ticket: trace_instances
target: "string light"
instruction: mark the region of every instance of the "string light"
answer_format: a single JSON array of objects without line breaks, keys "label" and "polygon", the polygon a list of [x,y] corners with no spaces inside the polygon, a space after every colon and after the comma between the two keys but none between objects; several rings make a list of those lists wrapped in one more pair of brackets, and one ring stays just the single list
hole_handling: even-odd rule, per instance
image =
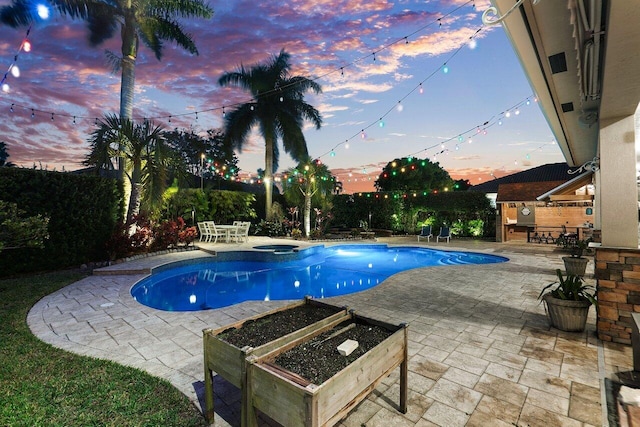
[{"label": "string light", "polygon": [[[376,60],[376,55],[381,51],[388,49],[401,42],[408,44],[409,37],[424,31],[437,22],[441,28],[442,24],[442,19],[453,15],[459,11],[465,6],[472,3],[473,0],[468,1],[454,8],[436,20],[428,23],[408,34],[382,46],[377,50],[368,55],[366,55],[336,69],[328,72],[313,79],[314,80],[319,80],[335,72],[339,72],[344,77],[344,68],[351,66],[355,66],[366,59],[370,54]],[[198,121],[198,112],[188,112],[190,113],[168,115],[151,117],[150,119],[159,119],[188,116],[193,113]],[[30,51],[31,47],[29,40],[25,38],[20,48],[25,51]],[[261,93],[259,96],[267,96],[276,90],[281,90],[284,88],[275,88],[272,90]],[[207,112],[222,109],[225,107],[214,107],[199,112]],[[46,7],[40,11],[44,16],[48,17],[48,10]],[[232,105],[232,107],[243,105],[247,101],[243,101]],[[90,118],[85,116],[77,115],[77,119],[83,119]],[[64,117],[72,117],[63,113],[55,113]],[[254,111],[255,106],[251,105],[251,110]],[[133,120],[140,118],[138,117],[132,117]],[[26,34],[29,35],[30,27]],[[298,83],[292,83],[293,86]],[[476,34],[481,31],[477,30]],[[423,93],[421,88],[420,93]]]}]

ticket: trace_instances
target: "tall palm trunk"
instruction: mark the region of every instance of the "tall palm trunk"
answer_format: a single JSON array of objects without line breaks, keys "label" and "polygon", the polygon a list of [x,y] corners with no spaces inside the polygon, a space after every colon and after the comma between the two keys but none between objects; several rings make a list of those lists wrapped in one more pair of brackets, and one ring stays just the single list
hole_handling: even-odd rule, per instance
[{"label": "tall palm trunk", "polygon": [[[129,1],[125,13],[125,22],[121,29],[122,41],[122,58],[121,65],[122,69],[121,78],[120,115],[121,120],[127,119],[132,121],[132,116],[135,81],[135,67],[137,52],[137,40],[135,30],[134,10],[131,6],[131,1]],[[124,194],[126,200],[129,193],[129,205],[125,207],[127,220],[139,212],[140,188],[135,189],[136,183],[132,180],[131,184],[125,180],[126,168],[127,170],[126,158],[118,157],[118,178],[124,182]],[[137,197],[137,206],[131,204]],[[139,193],[135,196],[134,197],[134,193]]]},{"label": "tall palm trunk", "polygon": [[272,220],[272,194],[273,184],[272,180],[273,170],[273,152],[275,140],[274,136],[265,136],[265,143],[266,147],[265,152],[265,169],[264,174],[265,196],[265,216],[267,221]]},{"label": "tall palm trunk", "polygon": [[138,214],[140,209],[141,199],[142,185],[141,181],[142,173],[142,162],[140,156],[138,156],[133,159],[133,167],[131,175],[131,191],[129,199],[129,204],[127,216],[127,220],[131,220],[134,216]]}]

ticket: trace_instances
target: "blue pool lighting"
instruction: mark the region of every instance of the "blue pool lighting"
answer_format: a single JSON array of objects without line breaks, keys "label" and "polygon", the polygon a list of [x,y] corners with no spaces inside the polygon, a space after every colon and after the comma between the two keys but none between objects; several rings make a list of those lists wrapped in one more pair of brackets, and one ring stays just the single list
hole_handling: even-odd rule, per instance
[{"label": "blue pool lighting", "polygon": [[297,251],[287,248],[285,252],[276,250],[219,252],[216,261],[197,261],[182,265],[173,264],[166,268],[156,269],[153,274],[140,281],[132,287],[131,294],[140,303],[156,309],[171,311],[193,311],[220,308],[247,301],[258,300],[287,300],[300,299],[308,295],[315,298],[325,298],[348,294],[372,288],[392,275],[402,271],[425,267],[453,265],[499,263],[509,259],[499,256],[469,252],[445,251],[421,247],[390,247],[386,245],[353,245],[319,246]]}]

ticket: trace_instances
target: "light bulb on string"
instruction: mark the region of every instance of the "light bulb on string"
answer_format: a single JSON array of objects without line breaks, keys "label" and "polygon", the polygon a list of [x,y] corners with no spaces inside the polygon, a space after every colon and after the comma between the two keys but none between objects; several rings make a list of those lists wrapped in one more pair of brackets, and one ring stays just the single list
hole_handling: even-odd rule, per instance
[{"label": "light bulb on string", "polygon": [[526,105],[529,106],[530,105],[530,101],[528,98],[526,101]]},{"label": "light bulb on string", "polygon": [[498,124],[500,127],[503,123],[501,119],[498,120]]},{"label": "light bulb on string", "polygon": [[335,154],[334,150],[331,150],[330,155],[331,157],[335,157],[336,153]]},{"label": "light bulb on string", "polygon": [[34,109],[31,109],[31,118],[35,118],[35,114]]},{"label": "light bulb on string", "polygon": [[518,110],[517,107],[514,113],[516,116],[520,114],[519,108]]},{"label": "light bulb on string", "polygon": [[475,38],[471,38],[471,40],[468,45],[471,50],[474,50],[477,46],[477,42]]},{"label": "light bulb on string", "polygon": [[458,151],[459,150],[459,146],[457,143],[455,146],[455,150]]},{"label": "light bulb on string", "polygon": [[17,78],[20,77],[20,71],[19,67],[15,64],[12,64],[10,68],[11,73],[13,77]]},{"label": "light bulb on string", "polygon": [[469,136],[468,142],[470,145],[473,141],[471,137],[470,138]]},{"label": "light bulb on string", "polygon": [[364,130],[362,130],[361,133],[361,139],[365,139],[366,138],[366,134]]},{"label": "light bulb on string", "polygon": [[378,124],[380,128],[383,128],[385,125],[383,120],[382,119],[381,117]]},{"label": "light bulb on string", "polygon": [[10,112],[14,112],[14,105],[16,105],[12,103],[10,107]]},{"label": "light bulb on string", "polygon": [[508,110],[505,114],[505,117],[508,118],[511,116],[511,112],[509,111]]},{"label": "light bulb on string", "polygon": [[424,92],[423,84],[421,82],[419,85],[419,94],[423,94]]},{"label": "light bulb on string", "polygon": [[349,149],[349,144],[347,143],[345,143],[345,149]]},{"label": "light bulb on string", "polygon": [[32,47],[32,46],[29,40],[27,39],[25,39],[22,44],[21,49],[22,50],[26,52],[30,52]]},{"label": "light bulb on string", "polygon": [[2,91],[6,93],[8,93],[10,89],[10,87],[8,83],[3,83],[2,86]]},{"label": "light bulb on string", "polygon": [[225,108],[223,105],[222,112],[222,117],[225,118],[226,118],[226,113]]},{"label": "light bulb on string", "polygon": [[398,112],[402,112],[404,108],[403,103],[402,105],[401,101],[398,101],[398,104],[396,108]]},{"label": "light bulb on string", "polygon": [[458,137],[458,141],[461,142],[463,142],[464,139],[462,135],[459,135]]},{"label": "light bulb on string", "polygon": [[442,69],[442,70],[444,74],[448,74],[449,73],[449,69],[448,65],[445,64]]},{"label": "light bulb on string", "polygon": [[482,135],[487,135],[487,133],[488,133],[486,129],[484,129],[482,133],[484,134]]},{"label": "light bulb on string", "polygon": [[49,18],[50,14],[49,8],[46,5],[42,4],[38,4],[36,8],[38,16],[42,19],[45,20]]},{"label": "light bulb on string", "polygon": [[73,116],[73,124],[76,124],[76,116]]},{"label": "light bulb on string", "polygon": [[198,118],[198,112],[195,112],[195,119],[197,122]]},{"label": "light bulb on string", "polygon": [[525,158],[528,160],[530,160],[530,154],[526,154]]}]

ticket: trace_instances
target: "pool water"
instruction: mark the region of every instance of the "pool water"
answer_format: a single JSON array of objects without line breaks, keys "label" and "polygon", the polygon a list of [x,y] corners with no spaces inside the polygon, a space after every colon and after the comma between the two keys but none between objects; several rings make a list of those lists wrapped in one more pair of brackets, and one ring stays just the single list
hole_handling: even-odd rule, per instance
[{"label": "pool water", "polygon": [[328,247],[315,247],[293,253],[286,259],[282,259],[283,255],[262,252],[259,260],[251,260],[257,257],[257,252],[227,252],[224,257],[236,260],[198,263],[174,267],[153,274],[134,285],[131,291],[133,298],[147,306],[168,311],[192,311],[219,308],[251,300],[278,300],[301,299],[307,295],[317,298],[332,297],[357,292],[376,286],[395,273],[422,267],[470,264],[483,264],[504,262],[509,259],[499,256],[467,252],[443,251],[420,247],[389,247],[385,245],[341,245]]}]

